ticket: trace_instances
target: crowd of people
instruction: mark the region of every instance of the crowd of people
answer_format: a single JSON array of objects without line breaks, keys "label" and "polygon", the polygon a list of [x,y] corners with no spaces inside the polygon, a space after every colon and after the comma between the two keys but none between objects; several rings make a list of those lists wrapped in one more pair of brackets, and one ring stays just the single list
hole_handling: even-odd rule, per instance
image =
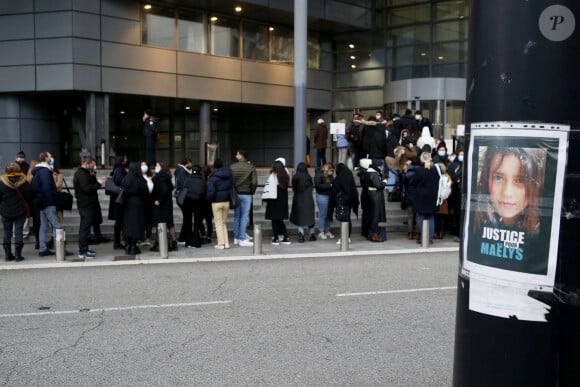
[{"label": "crowd of people", "polygon": [[[298,243],[335,238],[331,230],[332,221],[348,222],[350,237],[353,216],[358,218],[360,209],[361,234],[371,242],[387,241],[385,200],[399,200],[407,213],[408,239],[420,241],[422,219],[429,219],[429,242],[442,237],[447,229],[459,235],[459,218],[461,207],[461,183],[464,152],[460,148],[450,155],[444,141],[435,141],[431,123],[419,113],[388,117],[380,111],[365,120],[358,112],[340,139],[340,161],[335,165],[326,162],[325,146],[329,134],[325,122],[320,119],[316,128],[314,141],[317,152],[317,167],[312,176],[305,162],[299,163],[293,174],[288,173],[285,158],[277,158],[272,164],[261,198],[265,206],[265,219],[272,221],[272,245],[290,244],[291,240],[285,220],[296,226]],[[150,246],[151,251],[159,251],[158,241],[151,243],[153,232],[159,223],[165,223],[168,231],[169,251],[177,251],[179,243],[194,249],[211,242],[214,230],[216,237],[215,249],[230,249],[229,230],[233,232],[233,245],[245,247],[253,246],[252,238],[246,231],[252,215],[253,198],[258,186],[257,173],[245,150],[239,149],[233,164],[227,168],[219,158],[209,166],[194,165],[188,157],[177,165],[173,174],[166,163],[157,160],[152,166],[147,160],[129,163],[126,156],[118,156],[110,176],[97,178],[95,160],[90,156],[83,157],[81,165],[74,174],[73,183],[80,220],[78,240],[78,258],[90,259],[96,256],[90,245],[111,241],[101,234],[100,226],[103,219],[97,191],[109,184],[116,189],[106,191],[110,196],[108,219],[114,221],[113,247],[131,255],[139,254],[144,246]],[[39,256],[53,255],[55,232],[63,227],[63,176],[55,167],[55,160],[50,152],[44,152],[29,165],[21,151],[0,178],[0,212],[4,226],[3,244],[6,260],[22,260],[23,241],[29,234],[29,217],[31,221]],[[452,195],[442,203],[437,200],[440,172],[452,180]],[[181,231],[177,233],[173,213],[174,199],[183,216]],[[355,178],[345,162],[349,152],[361,188],[359,193]],[[235,195],[233,230],[227,229],[227,219]],[[144,117],[145,126],[152,126],[151,116]],[[294,191],[290,209],[288,189]],[[50,227],[54,237],[46,239]],[[15,248],[12,254],[12,237]],[[74,254],[66,249],[66,255]]]}]

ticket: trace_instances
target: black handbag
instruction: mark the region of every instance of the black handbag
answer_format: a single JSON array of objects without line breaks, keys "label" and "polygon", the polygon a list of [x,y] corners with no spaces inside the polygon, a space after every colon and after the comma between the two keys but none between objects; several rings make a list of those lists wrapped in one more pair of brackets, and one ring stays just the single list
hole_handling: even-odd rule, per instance
[{"label": "black handbag", "polygon": [[230,205],[230,209],[234,209],[238,207],[240,205],[240,201],[236,187],[232,184],[230,191],[230,199],[229,197]]},{"label": "black handbag", "polygon": [[114,181],[112,177],[108,177],[106,180],[105,185],[105,194],[108,195],[117,195],[121,191],[121,187],[120,187],[114,183]]},{"label": "black handbag", "polygon": [[64,210],[71,211],[73,206],[73,196],[70,192],[70,190],[66,182],[66,180],[63,180],[64,185],[66,189],[66,192],[64,191],[57,192],[56,201],[56,208],[59,210]]}]

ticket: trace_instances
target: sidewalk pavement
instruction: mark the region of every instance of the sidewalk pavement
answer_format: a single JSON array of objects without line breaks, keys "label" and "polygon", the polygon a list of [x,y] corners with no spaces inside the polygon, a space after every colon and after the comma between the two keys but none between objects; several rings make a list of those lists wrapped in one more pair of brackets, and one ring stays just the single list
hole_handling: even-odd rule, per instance
[{"label": "sidewalk pavement", "polygon": [[388,240],[381,243],[368,241],[360,235],[353,232],[348,251],[341,251],[341,247],[337,242],[339,235],[333,239],[319,240],[311,242],[298,243],[297,235],[290,235],[291,245],[271,245],[269,236],[264,236],[262,243],[262,254],[254,256],[254,248],[235,246],[230,238],[230,249],[218,250],[214,248],[215,237],[212,244],[205,244],[200,248],[187,248],[183,245],[179,245],[179,250],[175,252],[169,252],[167,259],[161,259],[159,253],[149,251],[150,246],[141,246],[142,253],[130,259],[126,258],[123,250],[113,250],[113,242],[90,246],[96,253],[96,258],[83,261],[78,261],[78,247],[75,242],[68,242],[66,249],[75,253],[65,261],[56,261],[56,256],[38,257],[38,250],[33,250],[33,244],[27,243],[22,254],[25,260],[20,262],[6,262],[3,258],[0,262],[0,270],[14,270],[29,269],[127,265],[208,262],[305,258],[338,257],[370,255],[413,254],[423,254],[431,252],[443,252],[458,253],[460,244],[454,241],[454,236],[446,236],[425,248],[413,241],[407,240],[407,233],[395,232],[387,233]]}]

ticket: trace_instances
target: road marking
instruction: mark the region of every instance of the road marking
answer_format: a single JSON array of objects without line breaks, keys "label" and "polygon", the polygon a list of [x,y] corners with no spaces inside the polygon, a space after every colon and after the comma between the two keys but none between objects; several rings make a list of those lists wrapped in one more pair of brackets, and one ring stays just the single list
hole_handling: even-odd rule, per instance
[{"label": "road marking", "polygon": [[56,315],[76,314],[85,313],[96,313],[117,311],[121,311],[145,309],[172,308],[189,307],[231,303],[233,300],[225,300],[223,301],[210,301],[206,302],[184,303],[163,304],[145,305],[138,305],[122,307],[113,307],[105,308],[87,309],[63,311],[54,311],[38,312],[24,313],[4,314],[0,314],[0,318],[21,317],[37,316]]},{"label": "road marking", "polygon": [[366,292],[348,293],[344,293],[336,294],[337,297],[361,296],[370,295],[393,294],[405,293],[420,292],[434,291],[441,290],[456,290],[457,286],[450,286],[446,287],[439,287],[427,288],[405,289],[398,290],[380,291]]}]

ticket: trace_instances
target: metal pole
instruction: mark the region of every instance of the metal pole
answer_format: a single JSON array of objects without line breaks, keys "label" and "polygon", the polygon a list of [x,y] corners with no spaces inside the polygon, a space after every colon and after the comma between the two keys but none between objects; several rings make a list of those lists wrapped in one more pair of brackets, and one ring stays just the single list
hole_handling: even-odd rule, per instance
[{"label": "metal pole", "polygon": [[430,231],[430,224],[429,219],[425,218],[424,218],[422,222],[421,241],[421,246],[426,249],[429,245]]},{"label": "metal pole", "polygon": [[306,95],[307,73],[307,24],[308,20],[307,13],[307,0],[295,0],[294,3],[294,158],[293,163],[295,168],[299,162],[305,161],[306,153],[306,116],[307,111],[306,106],[307,99]]},{"label": "metal pole", "polygon": [[340,250],[342,251],[348,251],[349,249],[349,222],[341,222],[341,229]]},{"label": "metal pole", "polygon": [[[542,198],[542,203],[553,203],[554,195],[562,198],[562,210],[571,214],[571,218],[559,217],[559,235],[552,235],[544,223],[540,232],[543,237],[559,240],[553,291],[548,285],[543,292],[527,291],[517,300],[501,296],[511,289],[530,289],[529,285],[522,281],[500,286],[494,275],[478,277],[462,267],[470,253],[464,246],[478,236],[465,226],[462,230],[462,245],[458,277],[453,380],[453,386],[580,386],[578,363],[580,356],[580,272],[577,259],[580,248],[578,213],[574,209],[580,186],[579,169],[580,138],[578,131],[580,120],[577,97],[580,74],[577,67],[580,50],[580,36],[579,32],[580,2],[573,0],[517,2],[501,0],[471,1],[470,5],[468,65],[466,91],[465,140],[466,152],[480,148],[471,142],[471,124],[481,122],[531,121],[570,124],[568,160],[556,160],[567,163],[564,190]],[[537,293],[543,293],[545,308],[544,321],[530,321],[519,316],[538,302]],[[514,304],[523,306],[508,317],[479,312],[471,306],[477,303],[490,308]],[[475,179],[468,181],[466,172],[476,173],[468,160],[464,163],[463,194]],[[473,212],[467,213],[462,207],[462,220],[472,220]],[[543,148],[541,141],[533,147]]]},{"label": "metal pole", "polygon": [[167,259],[168,257],[168,246],[167,227],[166,223],[159,223],[158,226],[157,230],[158,234],[158,240],[160,257],[163,259]]},{"label": "metal pole", "polygon": [[66,237],[64,229],[60,228],[55,230],[56,238],[55,242],[56,252],[56,260],[60,262],[65,261],[65,243]]},{"label": "metal pole", "polygon": [[254,227],[254,237],[253,254],[256,255],[261,255],[262,253],[262,225],[255,222]]}]

